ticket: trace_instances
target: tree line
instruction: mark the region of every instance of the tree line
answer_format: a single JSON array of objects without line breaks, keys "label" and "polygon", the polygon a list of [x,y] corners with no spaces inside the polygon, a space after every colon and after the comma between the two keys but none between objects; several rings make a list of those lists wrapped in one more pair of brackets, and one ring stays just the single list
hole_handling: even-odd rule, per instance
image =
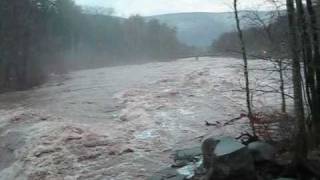
[{"label": "tree line", "polygon": [[[240,16],[241,21],[246,21],[246,24],[252,25],[250,27],[242,30],[243,32],[244,39],[246,43],[247,52],[249,56],[254,57],[267,56],[288,57],[287,50],[283,48],[288,48],[288,23],[287,16],[281,12],[273,11],[269,13],[268,17],[260,17],[259,12],[251,11],[244,16]],[[222,35],[215,41],[211,44],[210,50],[212,54],[219,53],[224,55],[228,55],[232,54],[235,55],[239,54],[240,46],[237,32],[229,32]]]},{"label": "tree line", "polygon": [[88,13],[75,4],[73,0],[0,0],[0,88],[15,89],[25,89],[43,82],[50,73],[63,73],[71,69],[92,68],[104,66],[142,62],[153,60],[168,60],[191,52],[191,48],[179,42],[176,35],[176,30],[155,20],[145,21],[144,18],[137,15],[127,18],[115,17],[111,15]]},{"label": "tree line", "polygon": [[[259,17],[252,15],[250,20],[253,22],[259,22],[259,25],[245,30],[241,29],[241,21],[244,20],[239,17],[237,8],[238,0],[234,0],[235,17],[237,24],[237,32],[228,33],[224,35],[212,45],[213,52],[234,52],[242,55],[244,62],[244,75],[246,78],[246,86],[248,113],[249,120],[253,116],[251,106],[250,74],[248,71],[248,57],[253,57],[259,59],[267,60],[278,64],[277,68],[281,76],[283,70],[290,71],[291,75],[292,85],[291,89],[293,93],[293,102],[294,108],[292,113],[295,118],[295,128],[293,142],[294,159],[293,163],[299,167],[303,166],[309,152],[320,145],[320,38],[320,1],[304,0],[286,0],[285,4],[286,10],[285,14],[275,11],[276,15],[274,19],[268,23],[264,23]],[[274,3],[279,3],[282,1],[271,0],[267,1]],[[282,108],[282,112],[286,113],[285,102]],[[287,65],[285,70],[283,64]],[[253,136],[255,132],[253,126]],[[280,87],[283,87],[283,83]]]}]

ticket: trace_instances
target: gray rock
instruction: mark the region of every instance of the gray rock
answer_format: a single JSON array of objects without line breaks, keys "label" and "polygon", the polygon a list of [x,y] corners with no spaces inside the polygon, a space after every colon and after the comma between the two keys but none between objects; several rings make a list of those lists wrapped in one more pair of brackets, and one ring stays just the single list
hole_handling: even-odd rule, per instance
[{"label": "gray rock", "polygon": [[177,170],[173,168],[168,168],[164,169],[154,174],[152,177],[148,178],[148,180],[183,180],[187,177],[185,175],[179,174]]},{"label": "gray rock", "polygon": [[213,152],[208,155],[212,157],[209,170],[206,176],[208,180],[218,180],[237,179],[248,180],[255,179],[255,172],[254,161],[252,156],[246,146],[238,142],[232,138],[226,137],[220,139],[216,141],[209,140],[214,143],[219,142],[215,146]]},{"label": "gray rock", "polygon": [[219,143],[217,144],[215,150],[214,148],[214,152],[215,156],[219,156],[218,157],[230,154],[237,151],[245,148],[246,147],[242,144],[238,142],[234,139],[229,137],[226,137],[219,139]]},{"label": "gray rock", "polygon": [[195,147],[193,148],[192,148],[180,150],[175,151],[174,156],[174,160],[176,161],[180,160],[184,160],[193,161],[195,158],[196,157],[201,155],[202,154],[201,147]]},{"label": "gray rock", "polygon": [[202,154],[201,147],[196,147],[192,148],[180,150],[175,151],[174,155],[173,153],[175,164],[174,166],[179,167],[185,166],[189,163],[192,162],[199,161],[201,154]]},{"label": "gray rock", "polygon": [[177,169],[178,173],[182,175],[186,176],[187,179],[191,179],[192,178],[198,173],[200,173],[200,170],[204,169],[201,167],[202,163],[202,160],[197,161],[199,162],[190,163],[187,165],[183,167]]},{"label": "gray rock", "polygon": [[202,144],[202,148],[201,146],[202,150],[203,160],[203,167],[207,169],[209,169],[211,166],[212,160],[212,156],[216,146],[219,142],[219,140],[213,138],[210,138],[206,139]]},{"label": "gray rock", "polygon": [[248,148],[253,157],[256,162],[267,161],[274,161],[275,159],[276,151],[274,147],[267,143],[263,142],[262,142],[256,141],[258,142],[253,142],[248,145]]}]

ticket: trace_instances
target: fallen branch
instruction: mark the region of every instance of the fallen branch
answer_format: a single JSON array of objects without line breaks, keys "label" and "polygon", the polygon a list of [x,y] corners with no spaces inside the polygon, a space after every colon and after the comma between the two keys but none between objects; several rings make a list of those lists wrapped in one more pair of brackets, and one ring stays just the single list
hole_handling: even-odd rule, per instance
[{"label": "fallen branch", "polygon": [[[239,117],[231,119],[232,120],[229,120],[222,125],[223,126],[231,125],[233,123],[238,120],[242,119],[242,118],[247,116],[243,114],[242,113]],[[211,123],[207,121],[205,121],[205,125],[208,126],[214,126],[218,127],[216,126],[221,126],[221,123],[218,121],[214,122],[216,123]]]},{"label": "fallen branch", "polygon": [[207,127],[208,126],[218,126],[222,124],[218,121],[215,123],[210,123],[207,121],[205,121]]}]

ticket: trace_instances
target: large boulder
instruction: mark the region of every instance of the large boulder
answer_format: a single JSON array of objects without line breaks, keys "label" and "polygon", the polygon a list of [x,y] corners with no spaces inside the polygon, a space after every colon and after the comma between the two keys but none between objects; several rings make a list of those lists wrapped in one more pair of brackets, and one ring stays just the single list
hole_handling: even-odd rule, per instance
[{"label": "large boulder", "polygon": [[238,142],[234,139],[229,137],[224,137],[216,140],[213,138],[208,139],[203,143],[202,147],[204,158],[204,166],[208,171],[206,177],[207,180],[229,180],[236,179],[247,180],[251,180],[256,179],[255,173],[254,160],[252,156],[247,147],[242,144]]},{"label": "large boulder", "polygon": [[270,161],[274,161],[275,159],[276,152],[275,148],[271,145],[267,143],[259,141],[255,141],[257,142],[253,142],[249,144],[248,143],[248,148],[253,157],[256,162]]}]

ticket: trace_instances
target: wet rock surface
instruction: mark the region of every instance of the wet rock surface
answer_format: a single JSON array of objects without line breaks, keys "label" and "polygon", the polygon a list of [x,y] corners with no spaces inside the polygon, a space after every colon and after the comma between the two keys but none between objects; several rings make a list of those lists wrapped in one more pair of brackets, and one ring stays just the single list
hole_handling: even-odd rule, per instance
[{"label": "wet rock surface", "polygon": [[202,152],[201,147],[194,147],[192,148],[180,150],[177,150],[175,151],[173,156],[174,156],[175,165],[173,166],[180,167],[184,166],[191,162],[195,162],[199,161],[200,157],[202,154]]},{"label": "wet rock surface", "polygon": [[194,148],[189,148],[180,150],[176,150],[173,155],[174,160],[175,162],[171,166],[164,169],[155,173],[153,176],[149,177],[149,180],[182,180],[189,179],[193,178],[202,165],[202,155],[201,148],[199,147],[192,147]]},{"label": "wet rock surface", "polygon": [[154,174],[155,175],[151,177],[147,180],[183,180],[187,177],[185,175],[179,174],[180,173],[176,170],[178,169],[172,168],[167,168],[165,169],[160,171]]},{"label": "wet rock surface", "polygon": [[211,161],[209,169],[207,167],[208,172],[206,176],[208,180],[215,179],[219,180],[234,179],[242,179],[246,180],[255,179],[255,170],[253,158],[246,146],[238,142],[234,139],[229,137],[224,137],[217,140],[218,142],[215,147],[210,156],[207,156],[212,158],[206,161]]},{"label": "wet rock surface", "polygon": [[[178,167],[175,162],[175,164],[160,171],[151,176],[149,179],[162,180],[174,179],[195,180],[234,180],[238,179],[251,180],[292,180],[301,178],[311,180],[318,178],[319,162],[319,155],[316,153],[311,153],[305,164],[300,167],[303,169],[292,169],[291,163],[283,164],[277,164],[275,155],[276,148],[268,143],[261,141],[252,142],[247,145],[245,145],[230,137],[220,137],[216,138],[212,137],[202,141],[202,154],[198,154],[199,147],[184,149],[176,151],[174,158],[179,154],[179,161],[187,162]],[[262,150],[263,147],[267,149]]]},{"label": "wet rock surface", "polygon": [[[155,174],[151,179],[161,178],[164,180],[174,177],[180,177],[184,176],[183,180],[184,179],[190,179],[195,178],[196,174],[201,172],[201,171],[205,174],[205,178],[209,180],[214,179],[230,179],[234,178],[247,179],[254,179],[254,176],[251,174],[255,174],[254,163],[253,159],[251,155],[246,146],[243,145],[232,138],[228,137],[217,138],[219,139],[211,138],[207,139],[202,143],[202,148],[198,147],[180,150],[176,151],[174,157],[176,162],[179,161],[185,162],[184,164],[178,167],[175,165],[171,168],[166,169]],[[203,165],[204,162],[210,162],[207,165],[207,173],[204,173],[205,172]]]},{"label": "wet rock surface", "polygon": [[274,147],[269,144],[264,142],[261,142],[257,141],[259,142],[253,142],[248,145],[248,148],[253,157],[256,162],[267,161],[275,161],[276,151]]}]

